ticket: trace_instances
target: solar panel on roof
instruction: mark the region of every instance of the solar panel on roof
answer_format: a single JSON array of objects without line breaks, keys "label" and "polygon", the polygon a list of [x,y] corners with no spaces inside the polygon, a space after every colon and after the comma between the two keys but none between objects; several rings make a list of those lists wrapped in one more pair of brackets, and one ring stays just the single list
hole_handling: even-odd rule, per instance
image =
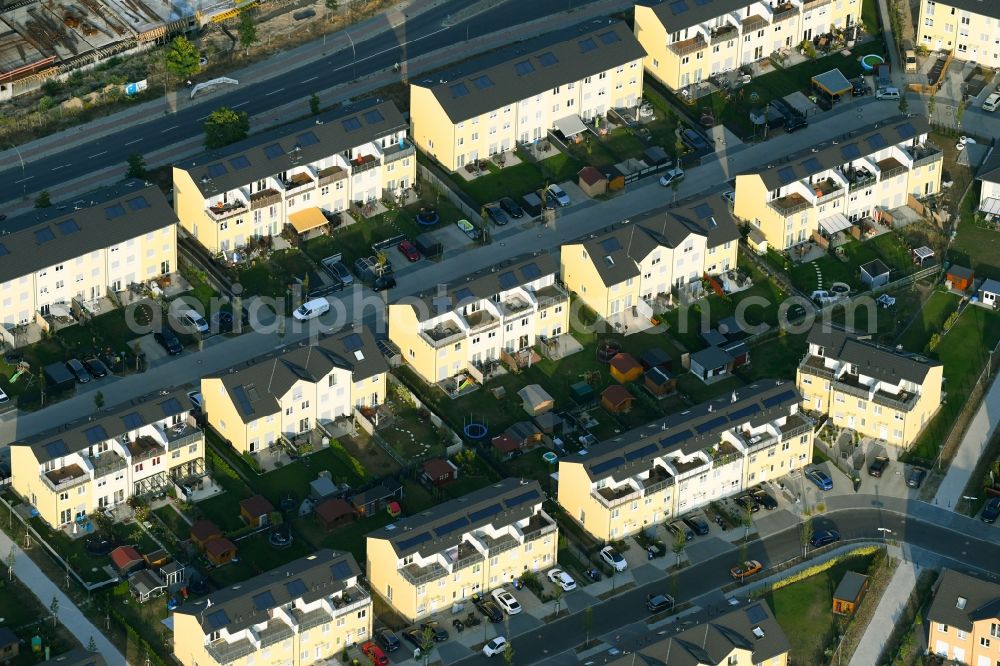
[{"label": "solar panel on roof", "polygon": [[126,204],[132,211],[136,211],[148,208],[150,207],[150,205],[144,196],[140,195],[127,200],[126,199]]},{"label": "solar panel on roof", "polygon": [[744,609],[748,620],[752,624],[757,624],[767,619],[768,615],[758,603]]},{"label": "solar panel on roof", "polygon": [[604,252],[610,254],[616,251],[622,249],[619,240],[615,237],[611,237],[601,241],[600,244]]},{"label": "solar panel on roof", "polygon": [[266,611],[276,607],[276,603],[272,593],[268,590],[252,597],[255,609],[258,611]]},{"label": "solar panel on roof", "polygon": [[434,528],[434,532],[439,538],[449,534],[468,525],[468,520],[464,515],[451,521],[443,525]]},{"label": "solar panel on roof", "polygon": [[402,550],[408,550],[425,542],[431,539],[431,536],[429,532],[422,532],[417,535],[401,541],[397,545]]},{"label": "solar panel on roof", "polygon": [[541,271],[537,265],[533,262],[526,264],[520,269],[522,274],[527,281],[533,280],[541,276]]},{"label": "solar panel on roof", "polygon": [[307,591],[307,587],[301,579],[296,579],[289,582],[285,583],[286,592],[293,598],[299,598]]},{"label": "solar panel on roof", "polygon": [[476,87],[481,90],[487,89],[493,87],[494,83],[489,76],[485,75],[478,76],[473,81]]},{"label": "solar panel on roof", "polygon": [[859,148],[856,144],[848,144],[850,145],[842,146],[840,151],[845,161],[850,161],[858,158],[861,156],[861,152]]},{"label": "solar panel on roof", "polygon": [[505,272],[500,274],[498,279],[502,288],[509,289],[518,285],[518,281],[514,273],[510,271]]},{"label": "solar panel on roof", "polygon": [[104,441],[109,438],[108,434],[103,426],[99,425],[95,425],[86,429],[84,432],[89,444],[96,444]]},{"label": "solar panel on roof", "polygon": [[911,123],[907,122],[898,126],[896,130],[900,137],[905,140],[913,137],[917,134],[916,130]]},{"label": "solar panel on roof", "polygon": [[885,147],[888,145],[885,139],[881,134],[877,133],[867,138],[866,141],[872,151],[875,151]]},{"label": "solar panel on roof", "polygon": [[7,248],[4,244],[0,243],[0,256],[4,256],[8,254],[9,254],[9,250]]},{"label": "solar panel on roof", "polygon": [[178,399],[174,398],[170,398],[159,405],[166,416],[172,416],[180,413],[184,410]]},{"label": "solar panel on roof", "polygon": [[476,511],[469,514],[469,519],[474,522],[476,522],[492,516],[498,513],[502,510],[502,506],[498,503],[496,503]]},{"label": "solar panel on roof", "polygon": [[45,449],[50,458],[56,458],[61,456],[68,455],[69,451],[67,446],[63,440],[59,439],[45,445]]},{"label": "solar panel on roof", "polygon": [[450,91],[451,91],[453,98],[457,98],[467,96],[470,92],[467,86],[463,83],[460,83],[449,86]]},{"label": "solar panel on roof", "polygon": [[515,64],[515,69],[516,73],[520,76],[524,76],[529,74],[535,71],[533,65],[528,61],[522,61]]},{"label": "solar panel on roof", "polygon": [[115,219],[125,215],[125,211],[123,207],[119,204],[115,204],[110,206],[105,209],[106,215],[108,219]]},{"label": "solar panel on roof", "polygon": [[257,388],[255,384],[251,383],[245,386],[246,393],[249,398],[252,402],[259,400],[259,396]]},{"label": "solar panel on roof", "polygon": [[207,173],[209,177],[214,178],[219,177],[228,173],[228,170],[224,164],[221,163],[209,164],[207,168]]},{"label": "solar panel on roof", "polygon": [[712,209],[710,205],[706,203],[701,203],[693,208],[693,211],[697,217],[701,220],[703,220],[712,216]]},{"label": "solar panel on roof", "polygon": [[554,55],[552,52],[546,52],[537,56],[539,63],[544,67],[549,67],[554,65],[558,63],[558,59]]},{"label": "solar panel on roof", "polygon": [[337,579],[342,581],[350,578],[354,575],[352,569],[346,561],[341,560],[334,563],[330,566],[331,574]]},{"label": "solar panel on roof", "polygon": [[474,298],[473,294],[470,289],[463,287],[455,291],[455,298],[459,301],[465,301],[470,300]]},{"label": "solar panel on roof", "polygon": [[359,350],[363,347],[363,341],[360,335],[355,333],[353,333],[346,336],[342,339],[342,343],[347,351],[352,352]]},{"label": "solar panel on roof", "polygon": [[267,146],[264,149],[265,154],[268,159],[274,159],[281,156],[285,154],[283,147],[279,144],[275,143]]},{"label": "solar panel on roof", "polygon": [[679,15],[688,11],[689,7],[684,0],[677,0],[671,3],[670,8],[673,15]]},{"label": "solar panel on roof", "polygon": [[718,427],[727,423],[728,422],[728,418],[724,416],[718,416],[706,422],[696,425],[695,429],[700,435],[711,431]]},{"label": "solar panel on roof", "polygon": [[137,412],[133,412],[121,417],[124,424],[130,431],[141,427],[145,424],[145,422],[141,415]]},{"label": "solar panel on roof", "polygon": [[528,502],[536,500],[540,498],[538,491],[533,489],[519,495],[504,501],[506,508],[511,509]]},{"label": "solar panel on roof", "polygon": [[783,184],[787,184],[792,182],[796,180],[796,173],[793,167],[785,166],[778,170],[778,175],[779,179]]},{"label": "solar panel on roof", "polygon": [[807,170],[810,174],[814,174],[824,170],[819,160],[814,157],[810,157],[803,162],[803,168]]},{"label": "solar panel on roof", "polygon": [[654,443],[650,443],[645,446],[627,453],[625,455],[626,460],[631,461],[637,460],[645,457],[657,451],[659,447]]},{"label": "solar panel on roof", "polygon": [[55,236],[51,229],[52,228],[46,227],[38,229],[34,232],[36,242],[40,244],[53,240]]},{"label": "solar panel on roof", "polygon": [[308,131],[296,137],[297,143],[300,148],[304,148],[319,143],[319,140],[312,131]]},{"label": "solar panel on roof", "polygon": [[250,166],[251,164],[249,160],[246,156],[240,155],[229,160],[229,163],[232,168],[237,171],[241,170]]},{"label": "solar panel on roof", "polygon": [[762,401],[765,407],[770,408],[788,400],[794,398],[795,392],[789,389],[775,396],[767,398]]},{"label": "solar panel on roof", "polygon": [[381,123],[385,120],[383,114],[377,109],[373,109],[362,113],[366,123],[370,125],[375,124]]},{"label": "solar panel on roof", "polygon": [[590,468],[591,474],[600,474],[613,469],[624,463],[624,458],[618,456],[599,463]]},{"label": "solar panel on roof", "polygon": [[690,430],[686,429],[672,434],[660,440],[660,444],[661,448],[666,448],[683,442],[689,439],[692,435]]},{"label": "solar panel on roof", "polygon": [[599,35],[599,38],[603,44],[608,45],[621,41],[617,33],[613,31],[608,31]]},{"label": "solar panel on roof", "polygon": [[80,227],[74,219],[69,219],[57,223],[56,225],[62,235],[67,236],[80,231]]},{"label": "solar panel on roof", "polygon": [[736,421],[747,418],[760,411],[760,406],[754,403],[729,414],[729,419],[732,421]]},{"label": "solar panel on roof", "polygon": [[206,620],[213,629],[220,629],[226,626],[230,623],[229,617],[224,609],[219,609],[208,614]]},{"label": "solar panel on roof", "polygon": [[578,42],[580,49],[580,53],[584,54],[590,51],[598,49],[596,42],[591,38],[587,38]]}]

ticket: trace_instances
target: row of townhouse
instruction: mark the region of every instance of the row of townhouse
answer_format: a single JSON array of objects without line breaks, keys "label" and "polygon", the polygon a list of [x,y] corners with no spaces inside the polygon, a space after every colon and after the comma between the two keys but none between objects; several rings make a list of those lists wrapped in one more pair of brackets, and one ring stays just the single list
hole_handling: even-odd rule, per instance
[{"label": "row of townhouse", "polygon": [[92,513],[124,504],[131,498],[155,495],[205,474],[204,434],[192,417],[193,404],[183,390],[149,396],[110,409],[108,415],[62,425],[55,429],[13,442],[10,447],[13,489],[37,510],[40,517],[52,526],[67,525]]},{"label": "row of townhouse", "polygon": [[251,666],[255,664],[302,666],[327,664],[349,646],[362,643],[372,635],[373,609],[371,595],[361,582],[361,572],[352,555],[323,549],[235,585],[213,592],[203,599],[186,603],[173,611],[173,656],[184,666],[226,665],[231,666]]},{"label": "row of townhouse", "polygon": [[796,371],[796,384],[802,396],[802,408],[808,411],[829,416],[833,424],[902,448],[910,446],[939,408],[942,399],[943,365],[924,357],[879,346],[863,336],[818,323],[811,330],[807,338],[808,350]]},{"label": "row of townhouse", "polygon": [[881,212],[905,205],[909,196],[920,198],[931,196],[940,191],[943,168],[943,152],[928,141],[929,125],[925,118],[901,116],[860,130],[849,140],[823,145],[781,159],[761,169],[737,175],[735,216],[751,224],[773,248],[784,250],[809,240],[818,234],[828,237],[848,229],[856,222],[867,217],[878,219]]},{"label": "row of townhouse", "polygon": [[1000,586],[996,582],[945,568],[936,582],[933,599],[926,613],[927,629],[926,643],[928,652],[944,659],[946,663],[965,664],[973,666],[994,666],[1000,662]]},{"label": "row of townhouse", "polygon": [[132,284],[147,281],[172,272],[177,267],[176,217],[159,188],[152,185],[143,186],[139,181],[130,181],[88,193],[67,212],[65,207],[42,209],[5,221],[3,234],[0,238],[0,324],[7,328],[35,322],[37,317],[49,315],[54,306],[63,306],[67,312],[74,301],[86,307],[112,292],[122,292]]},{"label": "row of townhouse", "polygon": [[307,234],[324,226],[332,214],[347,210],[351,204],[397,196],[414,184],[416,171],[414,148],[407,138],[408,124],[393,102],[370,99],[319,116],[254,135],[238,143],[185,160],[173,167],[175,208],[182,228],[210,251],[225,253],[244,246],[250,239],[278,235],[290,224],[298,233]]},{"label": "row of townhouse", "polygon": [[932,51],[952,51],[957,59],[979,63],[984,66],[994,68],[1000,67],[1000,4],[992,0],[920,0],[919,18],[915,28],[919,44]]},{"label": "row of townhouse", "polygon": [[389,337],[400,349],[403,358],[427,383],[435,383],[471,370],[474,375],[492,361],[498,360],[502,352],[511,353],[532,347],[541,339],[555,338],[569,332],[570,294],[557,282],[557,262],[550,254],[538,254],[524,259],[513,260],[491,270],[483,270],[458,279],[434,292],[427,292],[414,297],[405,297],[390,305],[388,313]]},{"label": "row of townhouse", "polygon": [[647,72],[668,87],[676,90],[701,81],[713,75],[763,59],[775,52],[796,47],[802,42],[838,29],[851,29],[860,19],[862,0],[762,0],[751,2],[744,0],[664,0],[660,2],[643,2],[635,6],[635,34],[647,54],[643,64]]},{"label": "row of townhouse", "polygon": [[257,453],[281,441],[289,440],[341,417],[351,418],[355,409],[378,405],[385,399],[388,367],[369,328],[360,327],[323,335],[313,344],[280,350],[263,359],[256,359],[216,374],[202,377],[201,386],[207,422],[240,453]]},{"label": "row of townhouse", "polygon": [[601,21],[590,23],[503,48],[487,56],[462,64],[452,72],[436,73],[433,77],[411,83],[411,118],[414,141],[422,150],[450,170],[456,170],[482,159],[543,139],[561,120],[579,118],[586,121],[603,116],[609,109],[636,106],[642,95],[644,51],[625,22]]},{"label": "row of townhouse", "polygon": [[792,384],[771,378],[734,391],[730,397],[713,400],[669,416],[559,460],[558,503],[594,537],[615,541],[766,481],[774,480],[804,467],[811,461],[814,421],[799,409],[801,396]]},{"label": "row of townhouse", "polygon": [[566,287],[601,317],[612,322],[635,306],[641,306],[651,316],[653,300],[700,280],[706,275],[716,275],[736,267],[740,231],[727,203],[718,194],[651,211],[634,218],[611,231],[564,244],[560,251],[560,274]]},{"label": "row of townhouse", "polygon": [[558,546],[558,526],[542,507],[544,496],[538,483],[509,478],[454,500],[443,503],[417,515],[402,519],[368,534],[366,541],[368,579],[372,589],[407,620],[412,621],[449,608],[477,594],[486,594],[529,571],[535,572],[556,566]]}]

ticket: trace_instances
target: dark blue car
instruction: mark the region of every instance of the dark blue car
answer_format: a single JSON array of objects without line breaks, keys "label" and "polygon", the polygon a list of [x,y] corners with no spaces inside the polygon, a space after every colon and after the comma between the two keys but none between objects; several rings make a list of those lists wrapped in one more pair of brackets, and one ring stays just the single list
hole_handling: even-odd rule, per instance
[{"label": "dark blue car", "polygon": [[841,539],[840,534],[835,530],[821,530],[814,533],[810,540],[810,545],[814,548],[819,548],[838,541]]},{"label": "dark blue car", "polygon": [[824,472],[820,470],[812,469],[805,473],[807,478],[822,490],[827,491],[833,489],[833,483],[831,478]]}]

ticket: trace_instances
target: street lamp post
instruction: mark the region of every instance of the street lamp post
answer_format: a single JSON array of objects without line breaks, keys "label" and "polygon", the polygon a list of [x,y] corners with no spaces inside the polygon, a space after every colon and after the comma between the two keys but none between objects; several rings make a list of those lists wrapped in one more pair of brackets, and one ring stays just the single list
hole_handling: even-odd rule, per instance
[{"label": "street lamp post", "polygon": [[353,40],[348,31],[345,31],[345,34],[349,40],[352,48],[352,61],[353,79],[356,80],[357,79],[356,64],[356,51],[355,44]]},{"label": "street lamp post", "polygon": [[974,496],[962,495],[962,499],[968,502],[971,509],[972,503],[973,502],[974,502],[979,498]]},{"label": "street lamp post", "polygon": [[884,527],[880,527],[876,530],[882,534],[883,541],[887,540],[888,536],[892,534],[892,530]]},{"label": "street lamp post", "polygon": [[26,197],[26,180],[25,165],[22,157],[19,150],[15,144],[11,143],[10,145],[15,151],[18,157],[22,171],[22,180],[23,196]]}]

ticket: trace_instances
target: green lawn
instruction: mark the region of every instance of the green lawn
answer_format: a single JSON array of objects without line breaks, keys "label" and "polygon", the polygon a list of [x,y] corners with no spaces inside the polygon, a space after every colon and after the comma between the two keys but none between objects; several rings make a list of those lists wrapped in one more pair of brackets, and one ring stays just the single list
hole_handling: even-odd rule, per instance
[{"label": "green lawn", "polygon": [[160,520],[174,535],[179,540],[185,540],[189,538],[190,534],[190,526],[178,513],[172,506],[163,506],[153,511]]},{"label": "green lawn", "polygon": [[36,635],[42,639],[42,647],[51,651],[52,656],[80,647],[64,626],[53,627],[52,622],[48,620],[50,612],[18,578],[11,579],[6,566],[0,564],[0,619],[0,628],[13,630],[24,643],[21,647],[19,656],[4,663],[8,666],[23,666],[40,663],[40,658],[31,652],[29,640]]},{"label": "green lawn", "polygon": [[561,153],[545,159],[536,164],[528,161],[526,157],[519,153],[522,162],[495,172],[491,163],[491,173],[469,181],[459,174],[453,174],[452,179],[456,185],[478,203],[483,204],[495,201],[504,196],[510,196],[516,199],[527,193],[541,189],[547,183],[554,183],[575,179],[576,174],[583,165],[574,158]]},{"label": "green lawn", "polygon": [[957,235],[950,249],[948,259],[955,263],[973,268],[977,278],[987,278],[1000,279],[1000,232],[984,227],[977,223],[975,212],[978,206],[980,182],[976,181],[963,200],[960,208],[961,220],[957,228]]},{"label": "green lawn", "polygon": [[[878,343],[891,346],[895,344],[898,336],[903,329],[920,310],[923,304],[922,293],[915,285],[909,285],[887,293],[896,299],[895,305],[889,309],[878,308],[873,301],[870,305],[867,301],[856,301],[849,311],[844,308],[838,308],[833,312],[832,319],[835,323],[840,324],[859,332],[872,334]],[[874,317],[870,317],[870,311],[874,313]]]},{"label": "green lawn", "polygon": [[128,328],[124,311],[117,309],[93,318],[90,322],[68,327],[59,331],[56,336],[70,353],[82,353],[95,349],[110,347],[116,350],[123,350],[127,348],[129,342],[139,336]]},{"label": "green lawn", "polygon": [[600,167],[612,165],[630,158],[641,158],[646,147],[642,140],[637,137],[633,128],[627,127],[619,127],[603,136],[597,136],[590,132],[584,133],[584,139],[582,143],[569,143],[568,147],[573,156],[580,162]]},{"label": "green lawn", "polygon": [[768,378],[781,378],[790,379],[795,377],[796,369],[807,348],[806,340],[807,334],[785,334],[751,348],[751,364],[740,369],[736,373],[740,378],[749,383],[759,379]]},{"label": "green lawn", "polygon": [[438,430],[430,420],[429,416],[424,417],[414,408],[392,400],[392,410],[395,417],[390,426],[380,428],[379,435],[403,458],[409,460],[420,460],[430,457],[440,457],[444,454],[445,444],[439,435]]},{"label": "green lawn", "polygon": [[[852,558],[838,563],[826,571],[771,592],[765,598],[791,644],[790,664],[825,664],[824,650],[831,640],[840,621],[833,613],[831,607],[831,596],[847,570],[867,574],[872,560],[872,556]],[[870,599],[861,603],[876,603]]]},{"label": "green lawn", "polygon": [[271,546],[267,539],[267,531],[241,540],[236,543],[238,561],[209,571],[210,576],[214,583],[220,586],[225,586],[242,581],[280,566],[299,558],[307,556],[313,552],[313,548],[293,531],[293,541],[290,547],[283,549],[278,549]]},{"label": "green lawn", "polygon": [[288,287],[295,283],[294,278],[304,279],[310,271],[314,271],[315,267],[308,257],[297,249],[274,251],[267,261],[256,261],[251,265],[239,270],[236,279],[243,286],[245,295],[265,295],[275,297],[284,296]]},{"label": "green lawn", "polygon": [[[297,532],[304,534],[307,539],[316,546],[347,551],[354,555],[359,564],[366,563],[365,535],[390,523],[394,520],[386,510],[371,516],[360,518],[355,522],[329,532],[325,531],[314,517],[310,516],[294,519],[293,524]],[[407,506],[407,501],[405,496],[401,503],[407,515],[412,515]]]},{"label": "green lawn", "polygon": [[449,498],[457,498],[486,486],[499,480],[498,474],[475,454],[470,461],[459,465],[459,474],[457,479],[443,488],[443,493]]},{"label": "green lawn", "polygon": [[913,265],[907,244],[896,233],[887,233],[868,241],[852,241],[845,245],[841,246],[842,258],[829,254],[819,259],[807,263],[793,264],[789,273],[794,285],[808,295],[816,289],[828,289],[835,282],[844,282],[856,291],[868,289],[861,280],[860,266],[875,259],[880,259],[892,269],[891,278],[896,279],[913,271]]},{"label": "green lawn", "polygon": [[863,0],[862,7],[861,21],[866,33],[870,35],[879,36],[881,32],[879,25],[878,17],[877,0]]},{"label": "green lawn", "polygon": [[959,297],[951,293],[943,291],[935,291],[928,300],[918,315],[904,332],[903,331],[897,340],[906,350],[919,353],[926,352],[926,346],[932,334],[939,331],[944,322],[950,314],[954,312],[959,303]]}]

